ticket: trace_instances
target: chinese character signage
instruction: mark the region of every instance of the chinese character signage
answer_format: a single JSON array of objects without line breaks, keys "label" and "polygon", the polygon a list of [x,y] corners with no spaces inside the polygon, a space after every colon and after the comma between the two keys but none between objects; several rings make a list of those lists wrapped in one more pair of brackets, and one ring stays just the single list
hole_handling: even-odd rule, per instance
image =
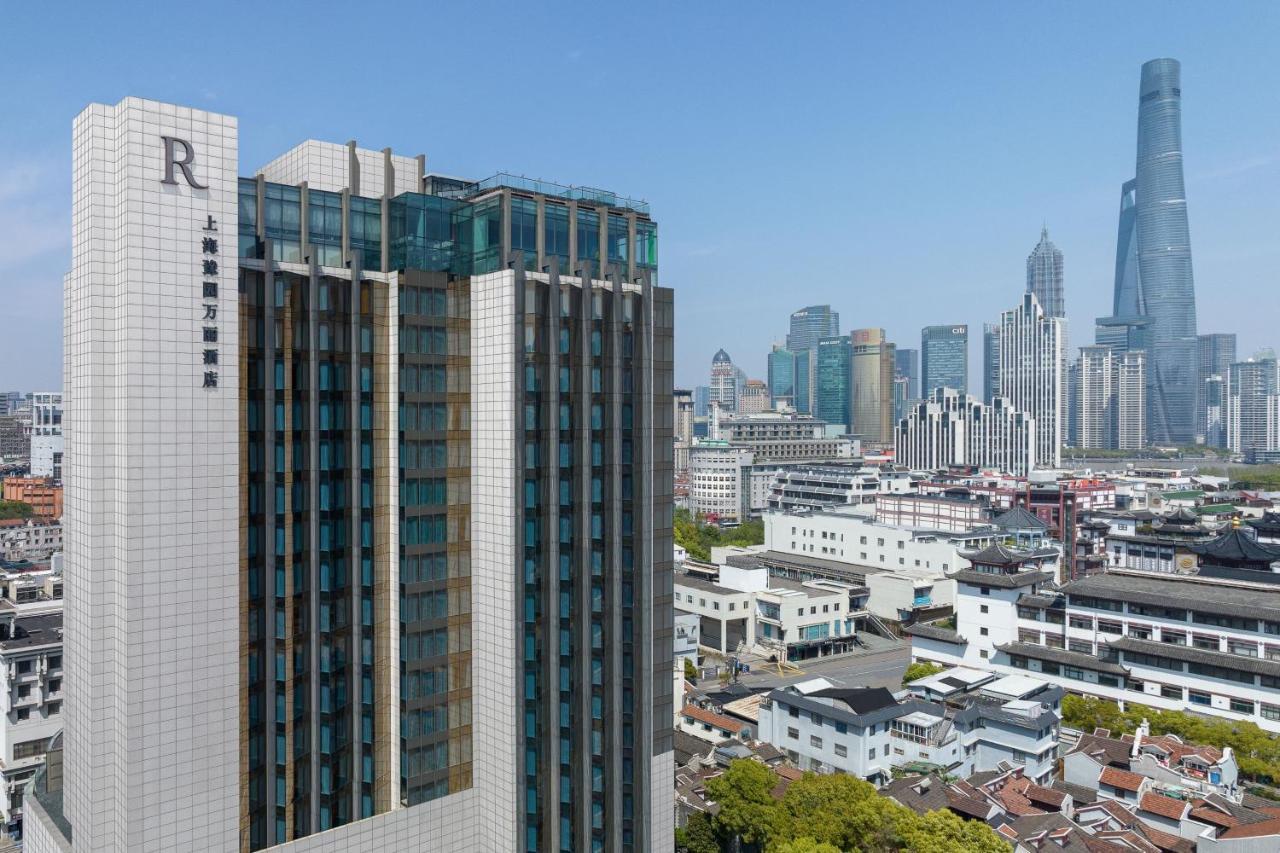
[{"label": "chinese character signage", "polygon": [[218,294],[218,236],[217,221],[209,214],[203,229],[204,235],[201,239],[202,258],[200,271],[202,278],[202,340],[205,346],[203,350],[203,388],[217,389],[219,376],[218,367],[219,362],[217,314],[218,308],[216,301]]}]

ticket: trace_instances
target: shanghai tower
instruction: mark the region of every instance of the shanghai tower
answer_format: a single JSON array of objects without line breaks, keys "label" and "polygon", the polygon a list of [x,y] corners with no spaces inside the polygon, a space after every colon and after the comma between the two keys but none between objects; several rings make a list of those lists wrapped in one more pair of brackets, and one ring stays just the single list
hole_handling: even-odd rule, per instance
[{"label": "shanghai tower", "polygon": [[1195,298],[1182,160],[1180,64],[1174,59],[1152,59],[1142,66],[1139,100],[1136,175],[1122,187],[1117,247],[1113,317],[1099,319],[1099,343],[1110,343],[1122,349],[1146,348],[1149,352],[1147,381],[1148,441],[1157,444],[1188,444],[1194,441],[1197,351]]}]

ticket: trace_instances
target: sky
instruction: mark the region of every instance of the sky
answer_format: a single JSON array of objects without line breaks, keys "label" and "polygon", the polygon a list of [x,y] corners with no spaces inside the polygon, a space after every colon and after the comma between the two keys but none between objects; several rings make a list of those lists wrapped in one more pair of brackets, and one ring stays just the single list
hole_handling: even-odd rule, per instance
[{"label": "sky", "polygon": [[0,0],[0,376],[0,391],[61,388],[61,281],[70,259],[71,120],[87,104],[137,95],[239,116],[241,173],[246,175],[307,137],[427,156],[429,170],[481,179],[500,170],[648,199],[659,226],[659,283],[676,289],[676,384],[706,384],[712,354],[722,346],[751,376],[762,377],[770,344],[784,337],[792,310],[828,302],[841,313],[842,329],[882,326],[899,346],[918,347],[922,325],[969,323],[972,386],[979,386],[981,326],[1015,304],[1025,286],[1025,260],[1044,224],[1065,256],[1066,304],[1073,346],[1091,343],[1093,318],[1110,313],[1119,187],[1134,171],[1139,68],[1148,59],[1168,55],[1183,61],[1183,144],[1200,332],[1237,331],[1242,355],[1280,343],[1280,233],[1280,64],[1273,60],[1280,10],[1275,3],[753,3],[387,3],[47,4]]}]

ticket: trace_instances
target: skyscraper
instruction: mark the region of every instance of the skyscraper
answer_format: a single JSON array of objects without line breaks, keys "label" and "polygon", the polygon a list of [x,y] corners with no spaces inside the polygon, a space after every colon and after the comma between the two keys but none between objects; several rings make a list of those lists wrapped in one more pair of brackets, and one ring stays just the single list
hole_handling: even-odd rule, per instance
[{"label": "skyscraper", "polygon": [[922,382],[922,394],[927,395],[938,387],[947,387],[963,392],[967,391],[968,359],[968,325],[958,324],[946,326],[927,326],[922,331],[921,360]]},{"label": "skyscraper", "polygon": [[[1209,439],[1209,423],[1208,412],[1210,396],[1205,387],[1214,375],[1225,380],[1231,363],[1236,362],[1237,338],[1234,333],[1213,333],[1199,335],[1197,339],[1198,361],[1196,419],[1196,440],[1215,446]],[[1216,441],[1221,441],[1221,435],[1219,431],[1213,436]]]},{"label": "skyscraper", "polygon": [[736,412],[740,390],[740,372],[734,365],[728,353],[723,349],[719,349],[713,358],[710,375],[710,404],[718,404],[722,412],[731,414]]},{"label": "skyscraper", "polygon": [[1172,59],[1156,59],[1142,65],[1139,95],[1136,176],[1122,186],[1117,246],[1113,316],[1099,320],[1099,341],[1119,348],[1147,350],[1147,428],[1152,444],[1191,443],[1195,438],[1198,378],[1195,297],[1181,146],[1181,90],[1179,62]]},{"label": "skyscraper", "polygon": [[73,265],[66,282],[67,585],[64,786],[42,776],[26,820],[30,851],[401,851],[667,850],[672,845],[671,677],[671,291],[653,286],[655,225],[641,201],[503,175],[465,182],[424,175],[422,159],[308,140],[248,178],[239,178],[235,118],[131,97],[114,106],[90,105],[74,124]]},{"label": "skyscraper", "polygon": [[786,338],[786,348],[793,352],[814,349],[821,339],[840,335],[839,314],[831,309],[831,305],[817,305],[800,309],[791,315],[789,332]]},{"label": "skyscraper", "polygon": [[840,335],[838,312],[833,311],[829,305],[817,305],[800,309],[791,315],[789,332],[786,337],[786,349],[797,356],[797,383],[796,408],[800,413],[811,413],[816,406],[816,392],[817,384],[816,371],[817,361],[816,352],[818,343],[822,338]]},{"label": "skyscraper", "polygon": [[694,413],[696,418],[705,418],[708,414],[711,393],[709,385],[696,385],[693,390],[694,404]]},{"label": "skyscraper", "polygon": [[1061,465],[1061,450],[1065,427],[1065,324],[1063,320],[1045,315],[1034,294],[1026,292],[1020,305],[1002,314],[999,364],[1001,396],[1007,398],[1015,409],[1025,412],[1034,419],[1037,437],[1035,459],[1039,467],[1056,468]]},{"label": "skyscraper", "polygon": [[919,350],[911,348],[897,348],[895,352],[895,421],[901,419],[905,415],[906,402],[920,398],[920,391]]},{"label": "skyscraper", "polygon": [[952,389],[938,387],[923,400],[913,401],[895,429],[895,461],[916,470],[932,470],[961,465],[988,468],[1018,476],[1026,476],[1035,466],[1036,438],[1034,420],[1026,412],[1015,409],[1006,399],[997,396],[991,405],[983,404],[974,398]]},{"label": "skyscraper", "polygon": [[796,384],[796,354],[776,343],[767,357],[767,379],[772,404],[775,408],[780,405],[795,406]]},{"label": "skyscraper", "polygon": [[815,365],[814,415],[832,427],[836,427],[843,431],[849,431],[852,397],[852,346],[849,336],[834,336],[821,339],[812,352],[816,352]]},{"label": "skyscraper", "polygon": [[1226,381],[1225,420],[1228,448],[1234,452],[1247,454],[1251,452],[1280,450],[1280,368],[1274,357],[1260,358],[1255,358],[1230,364]]},{"label": "skyscraper", "polygon": [[893,403],[894,374],[896,361],[894,344],[887,342],[883,328],[855,329],[851,334],[852,357],[851,370],[852,395],[851,400],[850,432],[869,445],[887,445],[893,441],[894,412]]},{"label": "skyscraper", "polygon": [[1050,240],[1045,226],[1042,230],[1040,242],[1036,245],[1028,257],[1026,262],[1027,282],[1027,291],[1035,294],[1048,316],[1062,318],[1066,317],[1065,310],[1063,264],[1063,254]]},{"label": "skyscraper", "polygon": [[984,324],[983,351],[984,402],[990,404],[994,398],[999,395],[999,366],[1000,324]]}]

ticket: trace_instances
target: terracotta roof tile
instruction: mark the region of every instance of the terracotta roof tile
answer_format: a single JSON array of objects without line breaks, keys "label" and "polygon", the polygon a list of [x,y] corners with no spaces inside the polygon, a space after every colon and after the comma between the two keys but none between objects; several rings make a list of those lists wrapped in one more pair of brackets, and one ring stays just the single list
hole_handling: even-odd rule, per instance
[{"label": "terracotta roof tile", "polygon": [[1274,835],[1280,835],[1280,818],[1273,818],[1251,824],[1240,825],[1223,831],[1219,837],[1228,839],[1258,837]]},{"label": "terracotta roof tile", "polygon": [[686,704],[681,710],[682,716],[687,716],[699,722],[705,723],[735,734],[740,732],[746,727],[745,723],[734,719],[702,708],[692,704]]},{"label": "terracotta roof tile", "polygon": [[1185,802],[1148,791],[1142,798],[1140,802],[1140,810],[1145,811],[1174,820],[1180,820],[1189,805]]},{"label": "terracotta roof tile", "polygon": [[1023,793],[1032,803],[1044,804],[1060,808],[1068,795],[1061,791],[1036,785],[1030,784]]},{"label": "terracotta roof tile", "polygon": [[1145,779],[1141,775],[1109,766],[1105,766],[1102,771],[1099,778],[1101,783],[1123,790],[1135,792],[1139,791]]}]

